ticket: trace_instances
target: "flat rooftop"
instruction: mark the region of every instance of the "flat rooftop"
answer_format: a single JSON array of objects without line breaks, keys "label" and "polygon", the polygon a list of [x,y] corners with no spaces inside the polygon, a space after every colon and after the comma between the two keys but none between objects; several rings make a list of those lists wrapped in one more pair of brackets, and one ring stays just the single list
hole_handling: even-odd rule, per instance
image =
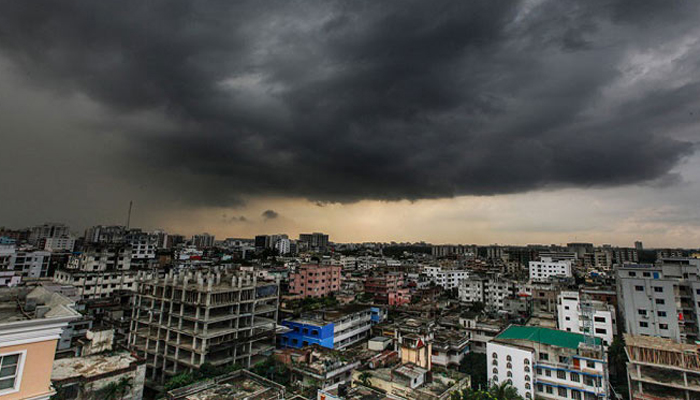
[{"label": "flat rooftop", "polygon": [[[495,338],[505,340],[511,339],[518,340],[523,340],[555,346],[573,349],[579,349],[579,344],[585,342],[585,336],[582,334],[535,326],[525,326],[511,325]],[[595,344],[601,345],[601,338],[595,338]]]},{"label": "flat rooftop", "polygon": [[89,378],[129,368],[132,363],[140,361],[128,352],[124,352],[113,355],[104,355],[100,354],[82,357],[66,358],[55,360],[53,364],[53,369],[51,379],[55,381],[76,378]]}]

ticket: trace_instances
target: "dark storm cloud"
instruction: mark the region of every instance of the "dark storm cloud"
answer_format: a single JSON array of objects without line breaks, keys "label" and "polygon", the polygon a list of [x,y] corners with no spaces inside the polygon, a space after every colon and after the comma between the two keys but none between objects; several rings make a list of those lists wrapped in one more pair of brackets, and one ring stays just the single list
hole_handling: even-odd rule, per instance
[{"label": "dark storm cloud", "polygon": [[[685,81],[667,88],[639,89],[639,97],[612,102],[609,109],[600,109],[606,97],[616,97],[616,85],[625,73],[621,66],[632,51],[644,51],[679,41],[698,22],[698,2],[568,1],[522,2],[484,0],[465,2],[316,1],[242,2],[139,1],[113,2],[79,1],[0,1],[0,53],[13,61],[29,83],[61,93],[83,93],[117,115],[147,112],[163,116],[169,126],[158,129],[122,129],[130,146],[119,165],[127,176],[136,163],[157,175],[153,187],[176,190],[185,201],[209,205],[231,205],[244,194],[300,196],[323,202],[368,199],[418,199],[459,195],[513,193],[549,187],[618,185],[672,180],[672,170],[694,147],[673,135],[675,129],[691,127],[688,110],[698,110],[698,83]],[[700,53],[695,47],[677,62],[697,76]],[[114,130],[113,120],[105,116],[104,125]],[[268,209],[262,217],[273,218],[278,214]],[[188,190],[180,190],[182,180],[187,178]]]},{"label": "dark storm cloud", "polygon": [[278,213],[273,210],[268,209],[261,214],[264,219],[267,220],[275,219],[279,217],[279,213]]}]

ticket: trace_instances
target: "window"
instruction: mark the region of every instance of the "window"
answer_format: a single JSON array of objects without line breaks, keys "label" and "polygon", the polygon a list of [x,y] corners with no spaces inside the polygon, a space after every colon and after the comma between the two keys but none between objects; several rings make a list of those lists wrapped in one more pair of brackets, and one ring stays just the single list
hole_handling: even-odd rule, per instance
[{"label": "window", "polygon": [[529,365],[530,363],[529,359],[524,359],[524,363],[525,365]]},{"label": "window", "polygon": [[636,285],[635,288],[636,291],[644,291],[644,287],[640,285]]},{"label": "window", "polygon": [[593,369],[595,368],[595,362],[591,361],[586,361],[587,367]]},{"label": "window", "polygon": [[580,378],[578,373],[571,372],[570,375],[570,380],[573,382],[580,382]]},{"label": "window", "polygon": [[561,355],[557,358],[559,359],[559,363],[566,363],[567,361],[567,357],[565,356],[561,356]]},{"label": "window", "polygon": [[645,328],[647,328],[648,327],[648,323],[643,321],[639,321],[641,322],[639,323],[640,327]]},{"label": "window", "polygon": [[659,329],[667,330],[668,328],[668,324],[659,324]]},{"label": "window", "polygon": [[528,383],[531,379],[529,375],[525,375],[525,381],[528,381]]},{"label": "window", "polygon": [[498,377],[496,376],[494,376],[493,379],[494,382],[498,382]]},{"label": "window", "polygon": [[557,378],[560,379],[566,379],[566,372],[564,371],[558,370],[557,373]]},{"label": "window", "polygon": [[15,391],[19,390],[19,382],[21,377],[18,373],[20,369],[21,359],[23,353],[16,353],[14,354],[5,354],[0,357],[0,394],[7,390],[8,391]]},{"label": "window", "polygon": [[665,311],[658,311],[657,313],[659,317],[666,317],[667,315]]},{"label": "window", "polygon": [[513,376],[512,372],[510,371],[507,372],[507,377],[510,378],[514,377]]},{"label": "window", "polygon": [[641,315],[647,315],[647,310],[643,309],[638,309],[638,314]]},{"label": "window", "polygon": [[539,355],[539,359],[542,360],[546,361],[549,360],[548,353],[540,353]]},{"label": "window", "polygon": [[567,389],[565,388],[559,387],[558,390],[558,396],[566,398],[567,396]]},{"label": "window", "polygon": [[634,271],[629,271],[629,276],[632,277],[636,277],[636,272]]},{"label": "window", "polygon": [[661,305],[665,304],[665,300],[663,299],[655,299],[655,303],[659,305]]},{"label": "window", "polygon": [[654,292],[661,293],[663,292],[663,287],[656,287],[656,285],[654,288]]},{"label": "window", "polygon": [[498,370],[497,368],[493,368],[493,371],[492,369],[493,374],[498,374]]},{"label": "window", "polygon": [[506,360],[510,362],[511,360],[512,362],[512,357],[509,355],[507,355]]},{"label": "window", "polygon": [[524,368],[524,372],[529,373],[530,371],[530,367],[526,365]]},{"label": "window", "polygon": [[595,331],[595,333],[599,334],[603,334],[603,335],[607,334],[607,333],[606,329],[600,328],[596,328]]},{"label": "window", "polygon": [[549,377],[551,377],[551,370],[546,369],[545,372],[544,370],[546,376]]},{"label": "window", "polygon": [[507,367],[508,369],[512,369],[512,363],[508,362],[507,365]]},{"label": "window", "polygon": [[526,392],[525,397],[527,399],[531,399],[532,397],[530,392]]},{"label": "window", "polygon": [[543,390],[543,384],[537,384],[537,390],[538,392],[542,392]]},{"label": "window", "polygon": [[492,365],[496,366],[498,365],[498,361],[495,359],[492,360]]},{"label": "window", "polygon": [[496,359],[498,357],[496,352],[492,353],[492,358]]},{"label": "window", "polygon": [[571,392],[571,398],[577,400],[581,400],[581,395],[579,391],[573,390]]},{"label": "window", "polygon": [[525,388],[529,390],[531,387],[530,383],[525,383]]},{"label": "window", "polygon": [[542,375],[542,368],[537,368],[536,371],[537,375]]},{"label": "window", "polygon": [[546,393],[551,394],[553,393],[553,388],[550,386],[546,386],[545,389]]},{"label": "window", "polygon": [[604,317],[600,317],[596,316],[595,318],[594,316],[594,320],[595,322],[599,322],[603,323],[606,322],[606,318]]}]

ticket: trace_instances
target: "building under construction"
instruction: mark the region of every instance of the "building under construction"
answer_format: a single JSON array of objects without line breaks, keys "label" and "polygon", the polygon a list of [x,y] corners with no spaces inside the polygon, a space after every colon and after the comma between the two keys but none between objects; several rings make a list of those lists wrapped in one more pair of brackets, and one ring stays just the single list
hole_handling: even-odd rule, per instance
[{"label": "building under construction", "polygon": [[153,273],[140,272],[137,278],[137,289],[129,339],[129,346],[147,361],[146,379],[155,386],[161,385],[174,375],[197,369],[205,363],[215,366],[238,364],[247,368],[271,354],[274,347],[279,295],[278,283],[257,280],[253,274],[221,268],[213,268],[209,270],[169,273],[163,277]]},{"label": "building under construction", "polygon": [[673,340],[655,337],[625,335],[626,351],[629,361],[627,367],[631,400],[683,399],[700,399],[700,345],[678,343]]}]

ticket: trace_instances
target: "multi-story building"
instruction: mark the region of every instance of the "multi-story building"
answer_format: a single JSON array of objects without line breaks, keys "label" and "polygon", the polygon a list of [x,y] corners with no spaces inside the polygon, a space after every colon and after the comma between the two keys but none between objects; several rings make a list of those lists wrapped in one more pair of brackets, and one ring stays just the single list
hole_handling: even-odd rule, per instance
[{"label": "multi-story building", "polygon": [[439,245],[435,246],[432,246],[431,251],[432,256],[437,257],[445,257],[455,255],[466,255],[471,254],[473,255],[477,253],[476,249],[470,246],[456,245]]},{"label": "multi-story building", "polygon": [[468,335],[464,332],[445,329],[437,329],[434,335],[431,352],[431,360],[432,364],[447,367],[458,367],[465,356],[469,351],[469,340]]},{"label": "multi-story building", "polygon": [[505,299],[515,295],[517,291],[517,286],[515,282],[495,275],[473,275],[467,280],[462,280],[458,288],[458,294],[460,301],[468,303],[474,303],[479,302],[484,304],[486,309],[495,311],[503,309]]},{"label": "multi-story building", "polygon": [[698,344],[682,344],[669,339],[654,337],[625,335],[626,352],[628,357],[627,370],[629,389],[629,399],[634,400],[667,399],[700,399],[700,362],[697,356],[699,349]]},{"label": "multi-story building", "polygon": [[698,327],[700,308],[700,279],[697,272],[700,267],[700,259],[663,259],[655,265],[624,265],[617,268],[616,275],[618,298],[618,306],[625,325],[626,332],[632,335],[659,336],[682,342],[695,342],[699,337]]},{"label": "multi-story building", "polygon": [[613,260],[613,253],[609,250],[596,250],[596,251],[584,254],[583,261],[585,266],[594,268],[607,269],[612,268]]},{"label": "multi-story building", "polygon": [[69,227],[63,224],[57,223],[45,223],[45,224],[36,226],[31,228],[31,232],[29,236],[29,242],[36,245],[40,243],[43,239],[59,237],[70,236],[70,232]]},{"label": "multi-story building", "polygon": [[85,243],[119,243],[123,241],[127,233],[126,227],[122,226],[106,226],[98,225],[87,229],[85,232]]},{"label": "multi-story building", "polygon": [[74,319],[80,318],[80,314],[56,296],[45,301],[33,291],[28,293],[6,288],[0,291],[0,366],[2,370],[0,374],[0,400],[18,400],[22,399],[47,400],[56,393],[51,384],[52,365],[57,345],[63,329]]},{"label": "multi-story building", "polygon": [[14,270],[17,275],[21,275],[24,278],[43,278],[48,276],[49,266],[50,265],[51,253],[47,251],[37,251],[21,249],[16,249],[10,261],[11,263],[11,269]]},{"label": "multi-story building", "polygon": [[535,281],[546,281],[551,277],[572,277],[572,264],[571,260],[554,260],[550,257],[541,257],[539,261],[530,261],[529,266],[530,280]]},{"label": "multi-story building", "polygon": [[403,272],[381,272],[373,274],[371,273],[365,277],[364,289],[365,293],[373,295],[375,301],[382,304],[389,304],[389,293],[394,291],[394,296],[396,296],[396,291],[404,286]]},{"label": "multi-story building", "polygon": [[131,248],[127,245],[99,245],[89,247],[86,251],[72,256],[66,268],[58,269],[54,275],[54,282],[61,284],[74,286],[78,288],[79,295],[85,300],[109,297],[114,291],[123,290],[134,290],[136,271],[131,269]]},{"label": "multi-story building", "polygon": [[338,265],[303,264],[297,268],[295,272],[290,275],[290,292],[301,295],[303,298],[310,297],[322,297],[339,291],[341,287],[342,275],[341,276],[342,266]]},{"label": "multi-story building", "polygon": [[75,238],[68,236],[62,236],[60,237],[49,237],[44,240],[44,250],[49,251],[73,251],[75,244]]},{"label": "multi-story building", "polygon": [[612,248],[612,254],[613,264],[618,264],[639,263],[639,258],[638,249],[634,248]]},{"label": "multi-story building", "polygon": [[226,269],[212,268],[205,271],[171,272],[164,277],[142,271],[139,273],[129,336],[129,347],[147,362],[146,379],[153,383],[161,384],[173,375],[198,369],[206,362],[214,366],[238,364],[248,368],[273,354],[279,299],[279,288],[275,282],[258,281],[254,274]]},{"label": "multi-story building", "polygon": [[372,323],[372,311],[369,306],[353,305],[348,305],[332,310],[327,310],[304,316],[298,319],[285,320],[281,323],[290,330],[280,336],[280,345],[284,347],[303,347],[313,344],[317,344],[323,347],[337,349],[345,348],[368,338]]},{"label": "multi-story building", "polygon": [[314,251],[318,251],[322,252],[328,249],[329,243],[329,235],[317,232],[309,234],[299,234],[299,244],[304,248],[308,250]]},{"label": "multi-story building", "polygon": [[580,400],[609,398],[607,358],[598,338],[588,341],[584,335],[563,331],[532,326],[518,326],[512,325],[487,344],[487,372],[490,384],[498,384],[508,381],[517,389],[519,395],[527,399],[541,398],[546,399],[571,399]]},{"label": "multi-story building", "polygon": [[155,259],[157,250],[158,236],[149,234],[138,229],[131,229],[125,238],[126,242],[131,246],[131,256],[132,260],[144,260]]},{"label": "multi-story building", "polygon": [[205,249],[213,247],[215,240],[215,236],[207,233],[192,236],[192,243],[196,248],[200,249]]},{"label": "multi-story building", "polygon": [[435,266],[429,266],[424,268],[424,273],[437,285],[442,287],[447,290],[453,289],[458,287],[460,282],[469,278],[469,271],[464,269]]},{"label": "multi-story building", "polygon": [[586,298],[582,299],[578,291],[562,291],[558,297],[558,328],[565,331],[577,333],[585,333],[585,327],[586,323],[585,318],[589,318],[588,322],[593,330],[593,336],[600,338],[605,346],[609,346],[612,342],[613,338],[616,333],[616,312],[614,306],[600,301],[591,300]]}]

